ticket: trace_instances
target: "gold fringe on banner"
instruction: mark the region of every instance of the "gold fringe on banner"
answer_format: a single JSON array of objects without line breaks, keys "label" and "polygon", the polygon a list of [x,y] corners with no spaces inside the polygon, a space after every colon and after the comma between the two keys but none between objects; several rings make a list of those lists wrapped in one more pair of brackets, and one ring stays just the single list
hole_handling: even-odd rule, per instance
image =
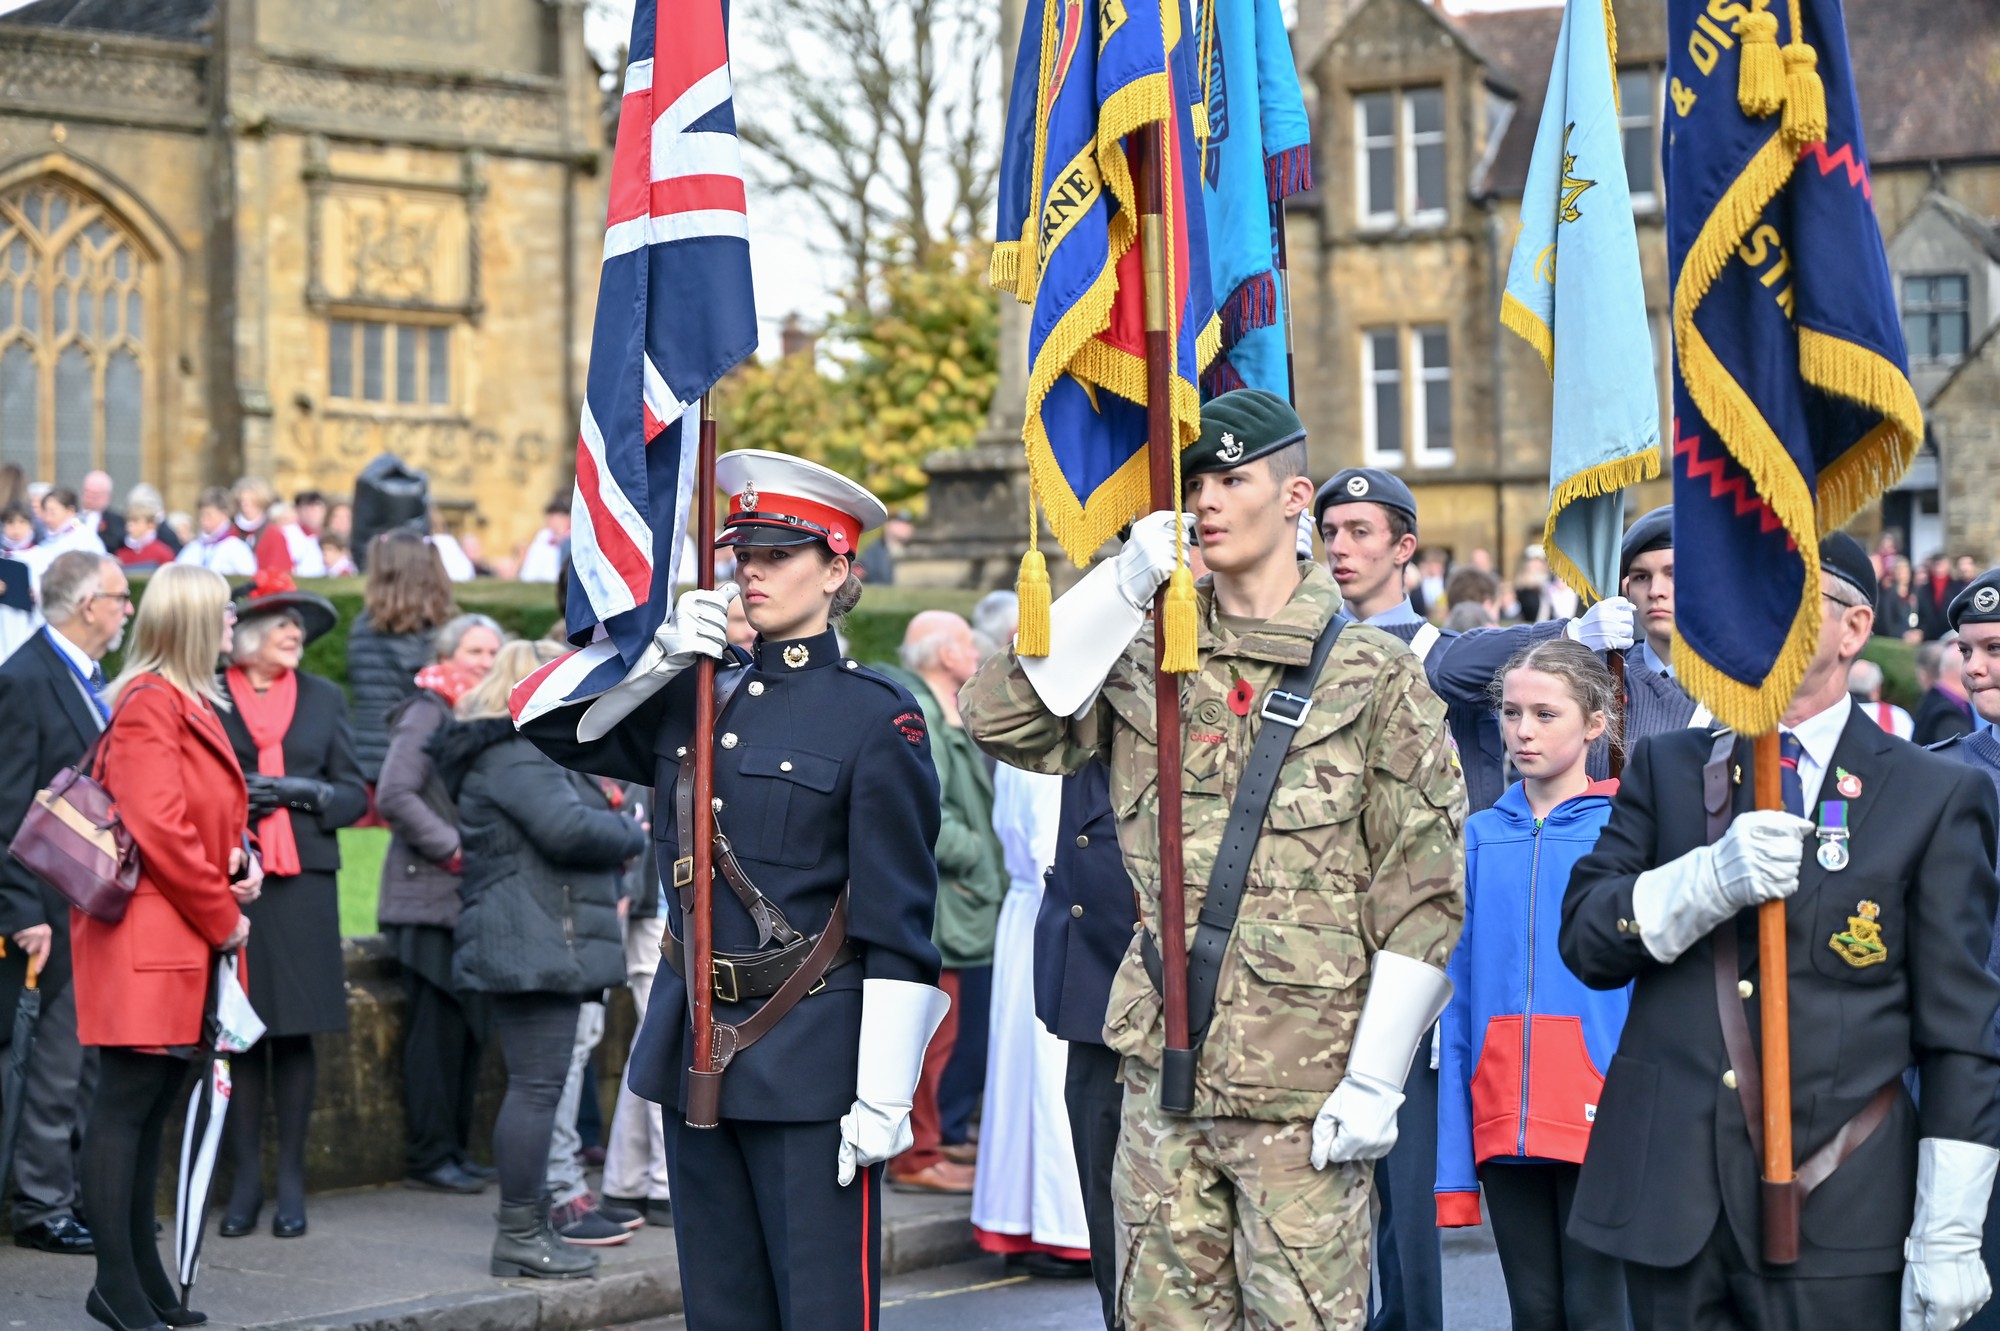
[{"label": "gold fringe on banner", "polygon": [[990,285],[999,290],[1007,292],[1016,292],[1019,279],[1019,241],[1002,241],[995,244],[989,262],[988,280]]},{"label": "gold fringe on banner", "polygon": [[1657,478],[1660,471],[1660,451],[1656,445],[1641,454],[1616,459],[1588,468],[1565,480],[1552,494],[1544,530],[1543,550],[1551,569],[1566,585],[1578,591],[1586,606],[1615,593],[1617,588],[1599,588],[1556,542],[1557,519],[1561,512],[1578,500],[1615,494],[1624,488]]},{"label": "gold fringe on banner", "polygon": [[1801,377],[1828,393],[1878,411],[1885,419],[1864,438],[1848,449],[1817,479],[1817,512],[1821,532],[1841,527],[1905,474],[1919,451],[1924,435],[1922,409],[1908,377],[1894,364],[1868,348],[1806,327],[1799,330]]},{"label": "gold fringe on banner", "polygon": [[1503,292],[1500,317],[1502,325],[1528,342],[1539,354],[1551,379],[1553,374],[1553,331],[1538,315],[1523,304],[1510,292]]}]

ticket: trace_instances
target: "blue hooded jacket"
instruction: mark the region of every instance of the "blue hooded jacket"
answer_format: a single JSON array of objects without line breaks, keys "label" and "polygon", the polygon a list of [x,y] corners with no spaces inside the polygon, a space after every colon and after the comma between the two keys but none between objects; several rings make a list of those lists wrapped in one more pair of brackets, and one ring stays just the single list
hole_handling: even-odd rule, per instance
[{"label": "blue hooded jacket", "polygon": [[1436,1200],[1440,1227],[1479,1224],[1477,1165],[1495,1157],[1582,1162],[1607,1066],[1617,1045],[1629,1005],[1629,990],[1590,990],[1568,969],[1556,951],[1562,904],[1572,869],[1592,848],[1609,815],[1616,781],[1604,781],[1565,801],[1540,820],[1533,818],[1522,782],[1511,785],[1493,806],[1466,821],[1466,910],[1463,932],[1447,968],[1455,993],[1442,1019]]}]

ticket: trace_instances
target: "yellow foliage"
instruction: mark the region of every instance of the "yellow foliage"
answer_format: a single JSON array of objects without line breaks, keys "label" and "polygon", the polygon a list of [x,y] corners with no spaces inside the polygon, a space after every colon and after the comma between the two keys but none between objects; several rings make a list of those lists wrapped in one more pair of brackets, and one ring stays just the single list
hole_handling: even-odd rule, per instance
[{"label": "yellow foliage", "polygon": [[985,280],[989,256],[980,249],[940,249],[923,265],[904,264],[883,271],[880,306],[838,315],[826,330],[826,338],[842,350],[824,373],[809,355],[746,365],[718,389],[719,441],[722,448],[769,448],[816,461],[864,483],[886,503],[919,505],[928,480],[921,463],[933,452],[970,446],[982,427],[997,380],[997,300]]}]

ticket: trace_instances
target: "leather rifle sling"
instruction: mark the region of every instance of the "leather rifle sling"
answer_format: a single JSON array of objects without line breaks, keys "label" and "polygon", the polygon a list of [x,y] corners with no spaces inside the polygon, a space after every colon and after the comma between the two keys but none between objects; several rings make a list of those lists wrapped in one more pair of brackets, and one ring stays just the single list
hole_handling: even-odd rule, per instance
[{"label": "leather rifle sling", "polygon": [[[1764,1143],[1761,1063],[1748,1025],[1744,997],[1739,988],[1741,976],[1737,917],[1730,917],[1711,934],[1718,1016],[1753,1150],[1761,1161]],[[1793,1183],[1801,1203],[1871,1136],[1888,1116],[1901,1080],[1897,1078],[1884,1085],[1823,1145],[1796,1168]],[[1725,730],[1717,738],[1702,772],[1707,844],[1719,842],[1733,820],[1733,767],[1737,736]]]},{"label": "leather rifle sling", "polygon": [[[1223,838],[1210,874],[1195,934],[1188,948],[1187,985],[1190,1048],[1196,1062],[1212,1019],[1224,955],[1240,908],[1247,877],[1272,796],[1291,743],[1313,704],[1312,692],[1332,648],[1352,617],[1340,610],[1327,623],[1316,640],[1308,663],[1286,667],[1276,688],[1266,695],[1257,738],[1236,790]],[[1157,945],[1149,931],[1142,934],[1142,958],[1157,987],[1160,970]]]}]

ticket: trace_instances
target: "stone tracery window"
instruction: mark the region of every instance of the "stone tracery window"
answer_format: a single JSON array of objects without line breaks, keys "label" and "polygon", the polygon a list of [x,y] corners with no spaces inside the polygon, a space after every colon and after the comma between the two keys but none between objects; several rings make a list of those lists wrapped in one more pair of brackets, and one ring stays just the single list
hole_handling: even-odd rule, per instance
[{"label": "stone tracery window", "polygon": [[63,182],[43,178],[0,195],[0,461],[18,463],[31,476],[74,488],[93,467],[108,471],[119,494],[146,476],[147,381],[154,371],[146,338],[155,273],[140,243],[99,200]]}]

